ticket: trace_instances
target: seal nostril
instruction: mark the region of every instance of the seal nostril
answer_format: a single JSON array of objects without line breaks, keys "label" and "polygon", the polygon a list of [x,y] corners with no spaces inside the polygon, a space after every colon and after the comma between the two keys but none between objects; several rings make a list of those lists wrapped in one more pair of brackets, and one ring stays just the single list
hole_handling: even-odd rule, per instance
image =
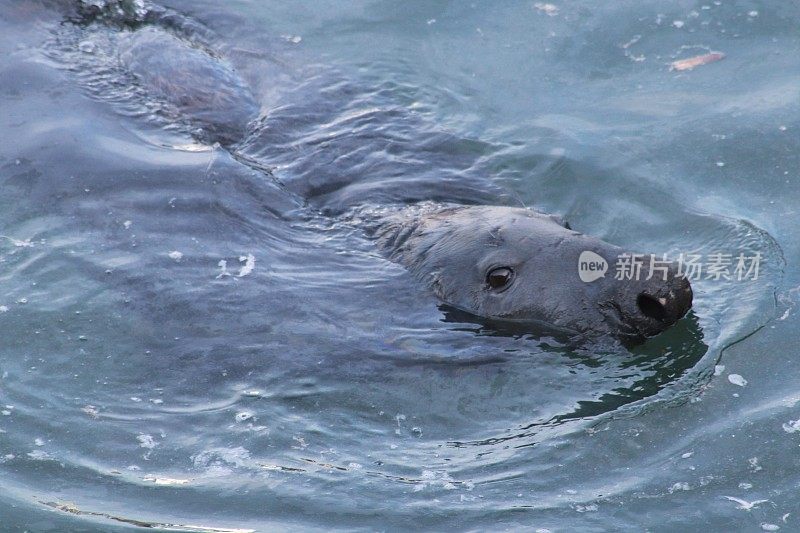
[{"label": "seal nostril", "polygon": [[659,321],[664,321],[667,317],[667,312],[664,305],[656,298],[645,293],[641,293],[637,298],[637,306],[644,315]]}]

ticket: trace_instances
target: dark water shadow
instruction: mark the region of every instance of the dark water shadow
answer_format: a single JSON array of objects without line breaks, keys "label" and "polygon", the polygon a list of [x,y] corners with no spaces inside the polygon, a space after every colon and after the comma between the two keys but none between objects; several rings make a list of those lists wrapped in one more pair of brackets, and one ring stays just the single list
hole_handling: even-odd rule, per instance
[{"label": "dark water shadow", "polygon": [[446,444],[452,447],[485,446],[514,442],[517,447],[531,446],[541,441],[536,435],[545,430],[557,428],[570,423],[594,420],[603,415],[612,414],[636,402],[646,401],[670,387],[676,386],[709,351],[696,313],[692,312],[666,331],[656,336],[634,344],[623,342],[610,336],[592,337],[570,334],[542,324],[518,323],[482,319],[458,310],[446,309],[444,322],[476,322],[475,326],[458,325],[457,330],[471,331],[478,336],[509,336],[519,339],[535,340],[549,352],[558,354],[591,374],[599,370],[611,371],[632,377],[633,381],[612,389],[594,399],[576,400],[574,409],[547,419],[523,425],[505,435],[470,441],[451,441]]}]

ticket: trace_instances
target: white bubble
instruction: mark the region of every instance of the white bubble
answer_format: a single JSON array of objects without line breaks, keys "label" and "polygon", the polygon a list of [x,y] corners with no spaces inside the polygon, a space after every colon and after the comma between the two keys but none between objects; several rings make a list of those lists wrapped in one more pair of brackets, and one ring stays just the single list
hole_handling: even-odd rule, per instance
[{"label": "white bubble", "polygon": [[41,450],[35,450],[28,453],[27,454],[28,457],[35,460],[49,460],[50,458],[49,454]]},{"label": "white bubble", "polygon": [[782,425],[783,430],[788,433],[792,433],[800,431],[800,419],[796,420],[790,420],[789,422]]},{"label": "white bubble", "polygon": [[555,4],[538,2],[533,5],[536,9],[550,16],[555,16],[558,14],[559,10],[558,6],[554,5]]},{"label": "white bubble", "polygon": [[167,486],[178,485],[184,485],[189,483],[189,479],[178,479],[174,478],[160,477],[150,475],[143,477],[143,481],[147,481],[152,482],[157,485]]},{"label": "white bubble", "polygon": [[746,386],[748,382],[747,381],[744,377],[738,374],[729,374],[728,377],[728,381],[733,384],[742,387]]},{"label": "white bubble", "polygon": [[249,412],[244,411],[237,413],[235,416],[236,421],[241,422],[251,419],[254,415]]},{"label": "white bubble", "polygon": [[594,512],[598,510],[598,506],[595,504],[590,504],[588,505],[576,505],[574,510],[580,513],[589,512]]},{"label": "white bubble", "polygon": [[140,444],[140,447],[148,449],[154,449],[157,445],[152,435],[146,434],[140,434],[136,437]]},{"label": "white bubble", "polygon": [[254,270],[255,262],[255,257],[251,254],[247,254],[247,256],[240,256],[239,261],[244,263],[236,277],[243,277],[249,275]]},{"label": "white bubble", "polygon": [[225,260],[221,260],[217,263],[220,268],[220,272],[216,277],[216,279],[223,278],[221,277],[231,276],[230,272],[227,269],[227,261]]},{"label": "white bubble", "polygon": [[675,482],[667,491],[671,494],[677,491],[687,491],[691,490],[690,485],[686,482]]}]

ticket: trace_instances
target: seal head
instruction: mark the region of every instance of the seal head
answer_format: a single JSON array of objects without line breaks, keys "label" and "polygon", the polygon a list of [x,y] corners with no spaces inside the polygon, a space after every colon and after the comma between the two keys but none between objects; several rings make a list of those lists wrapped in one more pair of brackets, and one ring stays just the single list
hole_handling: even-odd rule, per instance
[{"label": "seal head", "polygon": [[377,233],[379,243],[391,259],[404,265],[418,278],[428,283],[440,299],[449,305],[477,316],[494,319],[543,322],[560,328],[583,333],[609,333],[632,338],[642,338],[660,333],[685,315],[692,303],[692,292],[689,282],[679,274],[676,263],[663,263],[652,275],[644,268],[632,279],[619,279],[613,269],[619,258],[633,255],[616,246],[572,230],[557,217],[520,208],[493,206],[458,206],[418,212],[411,215],[401,212],[387,218]]}]

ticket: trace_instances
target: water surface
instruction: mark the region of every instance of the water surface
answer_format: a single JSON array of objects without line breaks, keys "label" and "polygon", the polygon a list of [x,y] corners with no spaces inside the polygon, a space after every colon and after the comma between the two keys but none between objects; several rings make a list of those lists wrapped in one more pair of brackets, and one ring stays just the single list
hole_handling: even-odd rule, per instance
[{"label": "water surface", "polygon": [[[185,525],[252,530],[542,529],[563,531],[797,530],[800,518],[797,500],[798,393],[794,359],[798,338],[798,179],[800,135],[799,9],[790,2],[565,2],[560,4],[415,2],[168,2],[199,25],[204,41],[251,86],[263,117],[235,149],[207,143],[117,68],[119,27],[65,25],[59,8],[45,3],[4,0],[0,3],[0,234],[0,322],[5,338],[0,355],[0,519],[5,530],[104,531]],[[410,196],[433,199],[438,178],[469,200],[526,205],[565,216],[572,227],[628,248],[669,253],[760,253],[763,257],[758,280],[698,280],[693,312],[672,330],[630,349],[610,340],[578,345],[548,336],[497,331],[444,310],[405,270],[381,257],[356,223],[335,214],[337,203],[362,194],[377,206]],[[719,50],[726,58],[688,71],[669,70],[671,61]]]}]

